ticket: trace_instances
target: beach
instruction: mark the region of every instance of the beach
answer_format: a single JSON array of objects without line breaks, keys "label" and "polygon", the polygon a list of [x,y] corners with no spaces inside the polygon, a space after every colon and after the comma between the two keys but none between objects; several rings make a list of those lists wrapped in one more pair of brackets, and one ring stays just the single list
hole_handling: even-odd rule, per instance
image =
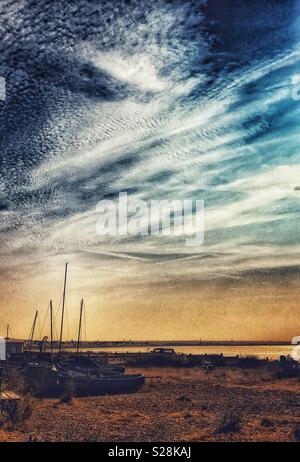
[{"label": "beach", "polygon": [[[199,368],[141,368],[127,371],[145,373],[146,381],[142,389],[135,394],[78,398],[74,397],[70,403],[61,403],[59,399],[40,399],[32,398],[32,416],[19,428],[0,428],[0,441],[101,441],[117,442],[128,441],[153,441],[293,441],[298,438],[298,423],[300,426],[300,384],[298,378],[276,379],[271,370],[265,369],[261,370],[230,368],[220,368],[208,373]],[[238,419],[238,428],[224,430],[220,424],[228,414]]]}]

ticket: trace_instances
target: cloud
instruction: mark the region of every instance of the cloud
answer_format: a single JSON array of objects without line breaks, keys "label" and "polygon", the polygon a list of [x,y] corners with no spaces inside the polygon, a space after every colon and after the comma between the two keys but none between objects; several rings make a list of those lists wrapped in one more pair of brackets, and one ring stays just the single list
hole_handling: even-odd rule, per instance
[{"label": "cloud", "polygon": [[[8,257],[2,265],[10,266],[17,254],[22,267],[30,255],[40,261],[41,255],[56,259],[58,254],[109,261],[133,265],[149,281],[163,279],[168,268],[174,280],[189,278],[240,278],[239,273],[256,266],[295,264],[298,257],[298,182],[300,164],[297,129],[300,108],[290,97],[290,72],[299,65],[298,44],[286,37],[287,26],[294,21],[290,9],[268,1],[254,14],[250,7],[237,1],[237,21],[229,28],[230,17],[209,2],[122,2],[93,2],[78,0],[71,3],[3,2],[2,6],[5,23],[1,38],[0,71],[7,79],[8,98],[0,107],[1,136],[0,183],[2,253]],[[120,191],[127,191],[132,199],[203,199],[205,203],[205,243],[203,248],[187,251],[182,236],[166,238],[99,238],[96,232],[96,204],[103,198],[115,199]]]}]

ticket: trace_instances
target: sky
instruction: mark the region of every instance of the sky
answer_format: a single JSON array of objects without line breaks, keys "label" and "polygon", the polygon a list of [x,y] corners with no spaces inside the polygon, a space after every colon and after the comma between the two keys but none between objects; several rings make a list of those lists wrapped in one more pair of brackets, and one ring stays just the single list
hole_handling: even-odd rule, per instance
[{"label": "sky", "polygon": [[[106,340],[138,339],[289,340],[300,333],[300,248],[299,225],[300,170],[299,135],[300,100],[296,98],[300,58],[300,1],[263,0],[259,2],[235,0],[179,1],[107,1],[75,0],[71,2],[24,0],[2,0],[0,8],[0,76],[6,80],[6,97],[0,104],[0,332],[4,336],[8,322],[15,337],[28,337],[35,310],[40,312],[39,336],[49,332],[47,309],[52,298],[58,327],[61,304],[64,266],[68,261],[67,317],[63,338],[75,338],[81,297],[85,299],[87,338]],[[98,203],[105,199],[116,203],[120,192],[126,192],[130,200],[204,200],[204,241],[202,245],[187,247],[184,235],[154,236],[99,235],[96,227],[99,217]]]}]

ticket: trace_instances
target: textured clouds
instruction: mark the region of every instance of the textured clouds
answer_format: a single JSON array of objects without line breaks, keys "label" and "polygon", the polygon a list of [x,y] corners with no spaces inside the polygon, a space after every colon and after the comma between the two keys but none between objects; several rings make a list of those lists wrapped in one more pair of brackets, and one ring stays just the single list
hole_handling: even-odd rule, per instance
[{"label": "textured clouds", "polygon": [[[299,66],[298,2],[264,1],[254,8],[250,3],[234,0],[229,9],[223,1],[168,2],[163,0],[114,2],[78,0],[72,2],[46,1],[3,1],[1,5],[0,49],[0,74],[7,78],[7,100],[0,103],[0,128],[1,146],[0,165],[1,265],[10,276],[18,269],[28,274],[37,273],[53,258],[53,262],[67,258],[91,272],[95,266],[103,270],[104,284],[129,284],[127,272],[139,274],[135,283],[144,286],[162,282],[176,286],[182,282],[192,285],[204,280],[247,278],[263,268],[295,267],[299,262],[299,142],[298,127],[300,105],[291,98],[291,81]],[[127,191],[131,197],[143,199],[204,199],[206,210],[205,246],[187,251],[183,238],[104,239],[96,235],[96,204],[103,198],[115,198],[120,191]]]}]

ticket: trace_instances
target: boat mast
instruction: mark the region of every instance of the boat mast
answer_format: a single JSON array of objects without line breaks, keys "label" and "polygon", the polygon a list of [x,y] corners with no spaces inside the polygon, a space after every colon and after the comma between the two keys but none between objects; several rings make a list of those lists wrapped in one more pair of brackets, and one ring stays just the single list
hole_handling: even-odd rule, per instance
[{"label": "boat mast", "polygon": [[51,355],[52,361],[53,359],[53,309],[52,300],[50,300],[50,334],[51,344],[50,342]]},{"label": "boat mast", "polygon": [[83,304],[84,302],[82,298],[80,306],[80,310],[79,327],[78,332],[77,349],[77,360],[79,355],[80,338],[81,332],[82,318],[83,308]]},{"label": "boat mast", "polygon": [[68,263],[66,263],[65,267],[64,286],[63,293],[62,310],[61,325],[60,332],[59,349],[59,353],[61,352],[62,346],[63,327],[64,319],[65,301],[66,289],[67,277],[67,273]]},{"label": "boat mast", "polygon": [[32,327],[31,331],[30,338],[29,346],[28,355],[30,354],[32,344],[35,330],[36,323],[38,315],[38,310],[36,310],[36,311]]}]

